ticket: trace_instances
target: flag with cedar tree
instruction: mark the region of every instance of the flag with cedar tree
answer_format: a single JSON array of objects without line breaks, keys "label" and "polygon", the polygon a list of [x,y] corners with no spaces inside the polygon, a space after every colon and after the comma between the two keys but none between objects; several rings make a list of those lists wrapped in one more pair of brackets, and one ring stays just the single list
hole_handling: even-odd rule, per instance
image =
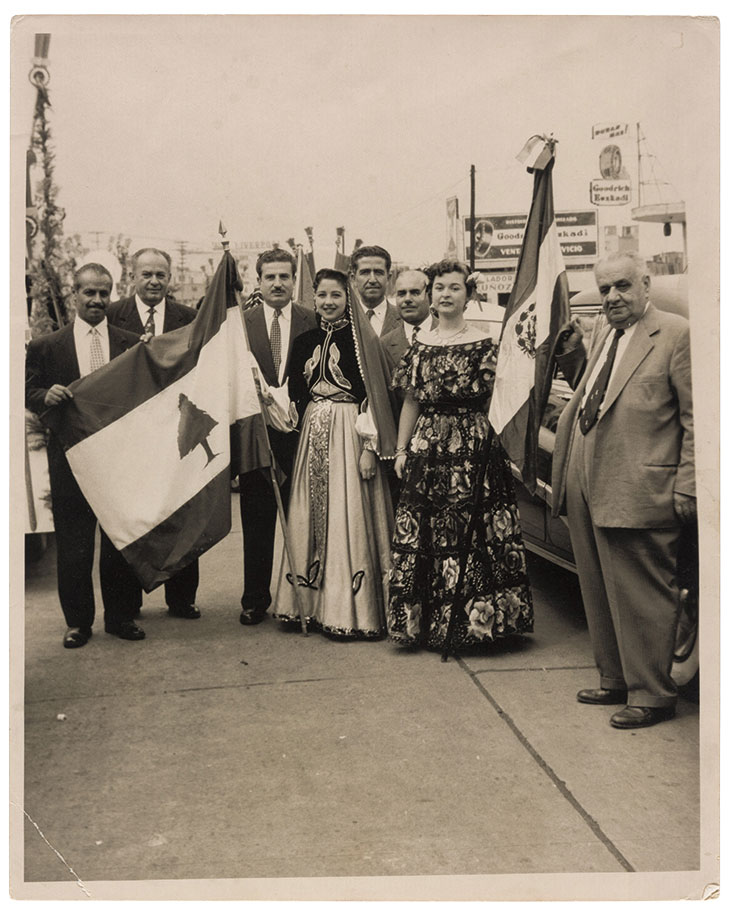
[{"label": "flag with cedar tree", "polygon": [[[108,536],[122,552],[147,592],[174,574],[226,536],[231,527],[230,477],[243,469],[253,469],[249,451],[247,467],[232,466],[230,429],[262,422],[252,369],[255,363],[249,350],[234,290],[237,274],[234,260],[226,250],[193,323],[138,344],[98,370],[70,385],[74,397],[44,415],[62,442],[70,466],[81,489]],[[262,445],[262,465],[269,463]]]}]

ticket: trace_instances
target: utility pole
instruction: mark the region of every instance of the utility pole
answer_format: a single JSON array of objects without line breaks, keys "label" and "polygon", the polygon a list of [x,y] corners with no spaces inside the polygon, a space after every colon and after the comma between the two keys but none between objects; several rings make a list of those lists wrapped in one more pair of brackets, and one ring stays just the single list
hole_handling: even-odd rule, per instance
[{"label": "utility pole", "polygon": [[186,246],[187,242],[183,241],[174,242],[178,245],[179,263],[180,285],[184,283],[184,279],[186,272],[185,258],[186,254]]},{"label": "utility pole", "polygon": [[475,272],[475,167],[472,163],[470,171],[471,195],[470,205],[471,231],[470,260],[470,272]]}]

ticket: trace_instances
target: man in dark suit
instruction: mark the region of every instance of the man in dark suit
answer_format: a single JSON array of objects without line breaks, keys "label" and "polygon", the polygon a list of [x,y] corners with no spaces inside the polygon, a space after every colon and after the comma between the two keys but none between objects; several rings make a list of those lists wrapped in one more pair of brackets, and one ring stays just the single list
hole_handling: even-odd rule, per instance
[{"label": "man in dark suit", "polygon": [[422,270],[405,270],[398,275],[395,284],[395,296],[396,304],[401,320],[387,333],[380,337],[392,373],[404,354],[421,331],[432,329],[435,320],[430,313],[430,301],[428,293],[428,277]]},{"label": "man in dark suit", "polygon": [[572,323],[557,358],[575,393],[558,420],[553,461],[553,515],[567,511],[572,541],[595,660],[600,676],[599,687],[578,691],[578,702],[596,705],[626,704],[609,719],[612,726],[625,729],[650,726],[674,716],[678,691],[670,675],[678,616],[677,551],[682,524],[692,522],[696,516],[689,326],[685,318],[656,310],[649,301],[650,280],[645,263],[637,253],[611,254],[595,266],[595,275],[608,323],[588,360],[578,323]]},{"label": "man in dark suit", "polygon": [[387,250],[377,245],[359,247],[352,253],[350,261],[350,271],[351,279],[361,301],[365,315],[369,320],[377,336],[382,337],[395,329],[400,321],[400,317],[396,308],[386,300],[387,285],[391,267],[391,257]]},{"label": "man in dark suit", "polygon": [[[262,302],[243,311],[250,348],[269,387],[280,387],[287,382],[289,358],[293,341],[302,333],[317,326],[313,310],[291,303],[297,263],[290,253],[280,248],[261,253],[256,265]],[[267,467],[239,475],[240,504],[244,549],[244,589],[241,601],[240,623],[244,625],[255,625],[262,621],[271,602],[270,585],[272,571],[277,509],[269,471]],[[269,427],[268,434],[277,464],[286,476],[280,490],[285,511],[288,505],[291,473],[298,440],[298,432],[282,432]]]},{"label": "man in dark suit", "polygon": [[[108,313],[109,324],[146,338],[175,330],[192,322],[198,314],[195,310],[171,300],[167,295],[171,277],[171,259],[167,252],[153,248],[144,248],[133,254],[131,262],[135,293],[110,305]],[[164,583],[165,598],[170,616],[186,619],[198,619],[201,614],[195,603],[196,593],[199,581],[199,565],[197,559]],[[125,581],[118,581],[118,588],[125,590],[127,599],[135,605],[138,613],[142,605],[142,587],[131,572]]]},{"label": "man in dark suit", "polygon": [[[90,373],[138,342],[138,337],[108,324],[105,313],[111,296],[112,278],[106,268],[97,264],[86,264],[74,276],[75,321],[54,333],[32,340],[28,345],[26,357],[26,407],[42,416],[73,396],[68,386],[73,381]],[[92,576],[96,519],[73,476],[62,448],[52,431],[47,442],[52,506],[57,548],[58,593],[68,629],[63,640],[64,648],[76,648],[85,645],[91,636],[95,610]],[[106,631],[126,640],[142,640],[146,635],[133,621],[135,607],[117,591],[116,581],[128,573],[127,563],[101,530],[100,574]]]}]

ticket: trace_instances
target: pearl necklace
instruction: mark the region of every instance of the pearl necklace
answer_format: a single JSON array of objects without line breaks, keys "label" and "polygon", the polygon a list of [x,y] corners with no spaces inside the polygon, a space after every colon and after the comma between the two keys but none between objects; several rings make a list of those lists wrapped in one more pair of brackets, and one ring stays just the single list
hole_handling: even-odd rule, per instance
[{"label": "pearl necklace", "polygon": [[445,336],[441,333],[439,328],[436,328],[435,332],[437,337],[444,342],[450,340],[454,339],[465,333],[467,329],[468,325],[464,324],[460,329]]}]

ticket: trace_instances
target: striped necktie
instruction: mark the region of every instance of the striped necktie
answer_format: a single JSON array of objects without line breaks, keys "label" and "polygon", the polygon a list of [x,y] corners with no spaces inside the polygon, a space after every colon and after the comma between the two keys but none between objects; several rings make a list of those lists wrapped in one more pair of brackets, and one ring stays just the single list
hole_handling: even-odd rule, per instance
[{"label": "striped necktie", "polygon": [[606,359],[592,387],[580,416],[579,424],[581,432],[585,435],[596,423],[600,407],[604,399],[615,360],[619,339],[624,334],[624,329],[617,329],[608,351]]}]

